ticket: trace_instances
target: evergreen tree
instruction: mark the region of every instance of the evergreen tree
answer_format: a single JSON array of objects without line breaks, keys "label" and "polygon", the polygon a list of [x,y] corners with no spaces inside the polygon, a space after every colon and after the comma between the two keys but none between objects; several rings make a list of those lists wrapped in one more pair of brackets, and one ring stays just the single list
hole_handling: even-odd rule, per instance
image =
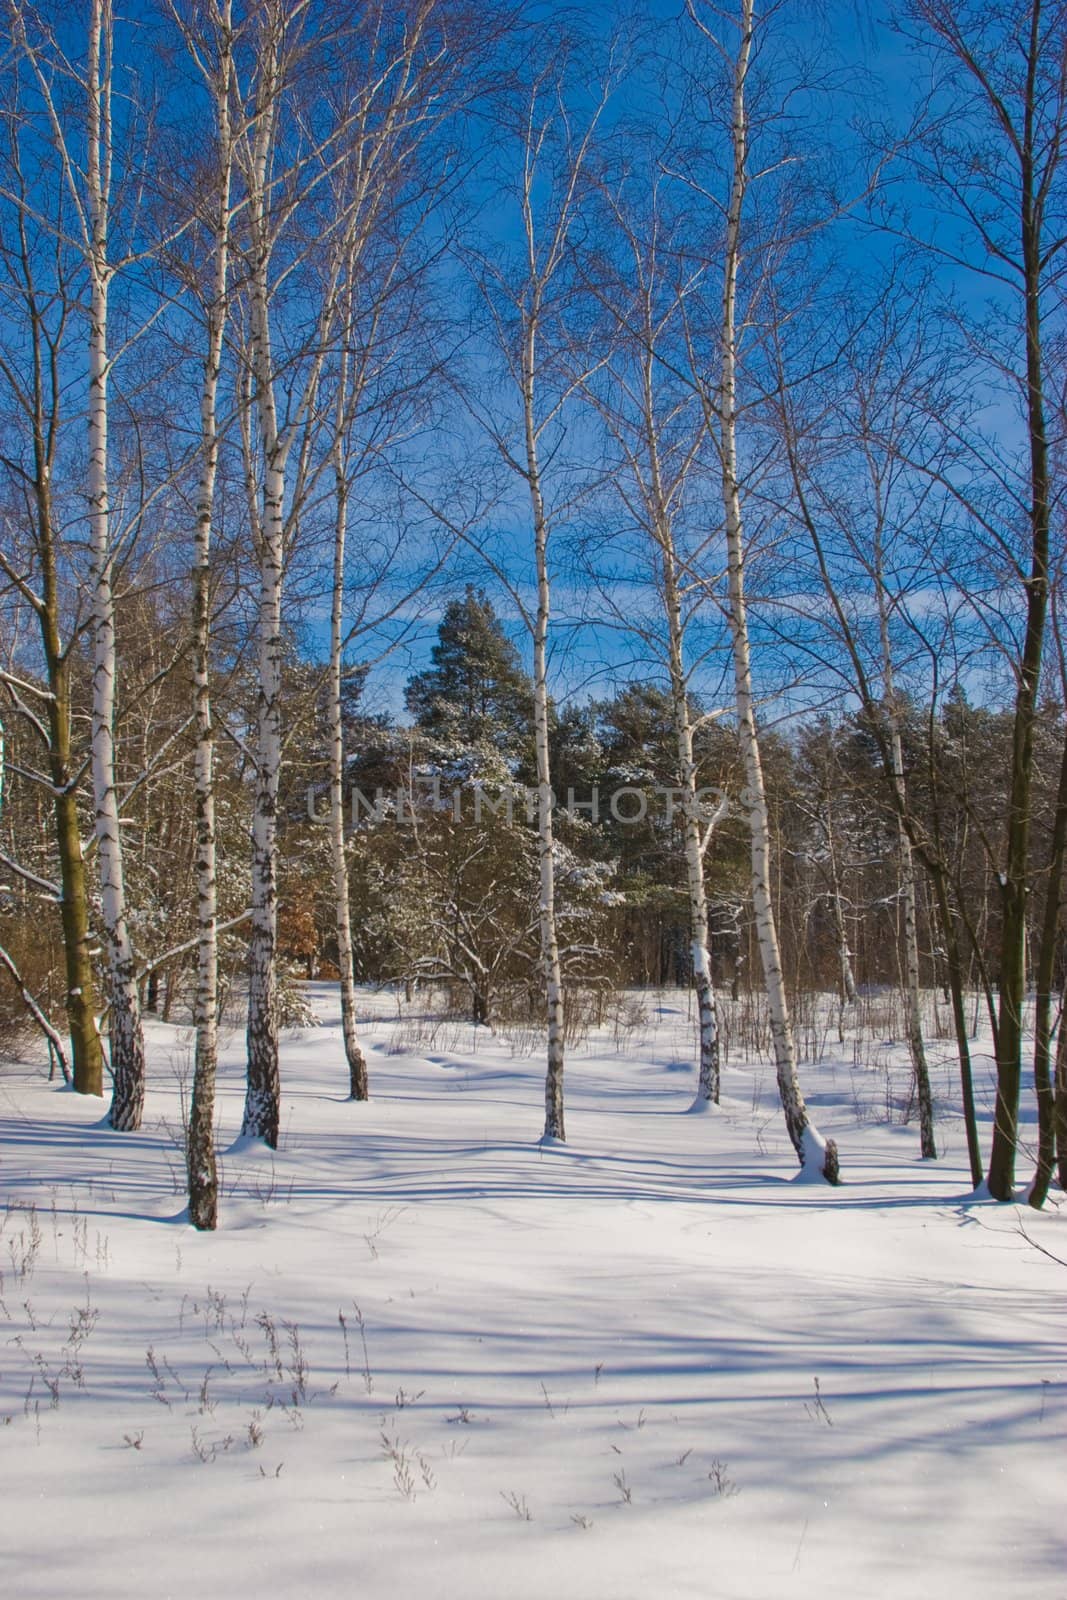
[{"label": "evergreen tree", "polygon": [[529,746],[532,717],[532,689],[515,650],[486,595],[469,585],[463,598],[451,601],[445,610],[431,658],[433,666],[411,679],[406,691],[406,705],[419,729],[444,744],[495,750],[509,760],[517,761]]}]

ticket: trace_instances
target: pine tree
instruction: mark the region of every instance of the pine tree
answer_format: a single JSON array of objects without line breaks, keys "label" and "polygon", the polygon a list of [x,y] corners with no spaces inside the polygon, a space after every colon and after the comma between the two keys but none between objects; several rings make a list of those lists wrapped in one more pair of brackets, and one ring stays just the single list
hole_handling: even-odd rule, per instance
[{"label": "pine tree", "polygon": [[485,593],[468,586],[464,598],[451,601],[446,607],[431,656],[432,666],[412,679],[406,689],[406,705],[419,729],[445,744],[494,750],[510,761],[517,761],[529,746],[532,715],[532,689],[515,650]]}]

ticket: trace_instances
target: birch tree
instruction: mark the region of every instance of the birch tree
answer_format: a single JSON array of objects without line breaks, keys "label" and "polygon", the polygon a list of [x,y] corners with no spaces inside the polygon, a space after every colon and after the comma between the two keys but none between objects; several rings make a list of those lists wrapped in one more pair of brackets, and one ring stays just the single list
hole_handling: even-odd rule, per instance
[{"label": "birch tree", "polygon": [[[424,151],[433,134],[459,111],[470,38],[457,37],[447,48],[450,18],[446,7],[426,2],[414,8],[401,34],[369,26],[366,58],[344,86],[349,100],[343,155],[333,179],[336,211],[346,216],[337,291],[336,354],[326,380],[334,385],[331,467],[333,494],[333,558],[327,698],[329,725],[329,823],[344,1046],[352,1101],[369,1098],[367,1062],[358,1040],[344,807],[345,753],[343,705],[344,655],[354,636],[370,627],[369,598],[384,576],[367,549],[357,550],[359,599],[354,620],[346,611],[352,497],[377,462],[425,409],[435,357],[424,341],[414,348],[410,328],[420,320],[419,284],[426,272],[419,257],[420,241],[449,182],[449,157],[439,150],[440,166],[432,174]],[[373,623],[378,628],[399,603],[381,605]]]},{"label": "birch tree", "polygon": [[206,242],[201,283],[204,349],[199,402],[200,437],[195,502],[190,630],[195,753],[194,758],[197,899],[194,1073],[186,1148],[190,1219],[198,1230],[214,1230],[218,1215],[218,1179],[214,1140],[215,1092],[218,1052],[218,909],[214,722],[211,673],[213,575],[212,549],[220,449],[219,396],[230,285],[232,234],[236,204],[234,192],[235,96],[234,24],[232,0],[196,0],[187,15],[176,14],[184,42],[208,92],[212,116],[212,154],[205,206],[198,233]]},{"label": "birch tree", "polygon": [[[702,804],[694,736],[709,715],[692,710],[688,636],[704,589],[692,576],[706,551],[708,536],[683,549],[678,534],[688,492],[707,442],[704,419],[690,387],[680,386],[674,373],[680,350],[686,269],[668,243],[658,183],[654,178],[635,209],[626,189],[609,197],[605,226],[621,241],[617,275],[607,279],[600,261],[593,271],[609,322],[605,362],[585,385],[617,454],[606,473],[612,488],[649,547],[654,586],[666,635],[662,652],[669,684],[677,764],[677,800],[682,819],[691,957],[696,996],[699,1061],[696,1106],[719,1103],[721,1081],[720,1032],[709,936],[705,860],[726,803]],[[613,600],[611,579],[597,585],[597,604],[608,608],[629,631],[638,627],[629,590],[627,608]],[[641,629],[642,638],[654,648],[659,642],[650,629]]]},{"label": "birch tree", "polygon": [[834,746],[834,730],[821,718],[804,727],[798,744],[807,794],[794,802],[811,827],[811,835],[801,856],[811,868],[815,879],[808,901],[807,918],[821,906],[828,912],[835,950],[839,992],[838,1041],[844,1043],[844,1014],[846,1007],[854,1006],[858,998],[845,897],[844,829],[840,827],[837,794],[842,778]]},{"label": "birch tree", "polygon": [[537,599],[533,631],[533,678],[539,870],[539,924],[547,1025],[547,1049],[544,1138],[565,1140],[564,1095],[564,1002],[556,910],[556,869],[550,753],[548,668],[551,609],[551,572],[548,549],[553,525],[546,504],[542,462],[542,440],[554,407],[543,413],[539,383],[548,296],[561,269],[574,216],[575,192],[589,143],[582,141],[565,171],[563,193],[547,223],[547,239],[542,243],[534,192],[540,151],[548,131],[539,119],[539,84],[530,99],[522,149],[521,212],[527,271],[516,309],[518,313],[516,371],[521,401],[524,474],[529,493],[533,535]]},{"label": "birch tree", "polygon": [[[88,283],[86,377],[86,408],[89,602],[93,645],[91,765],[102,916],[108,968],[110,1062],[113,1084],[109,1123],[120,1132],[139,1128],[143,1109],[145,1060],[134,950],[129,926],[115,765],[116,668],[114,571],[124,536],[117,538],[113,526],[109,459],[110,389],[115,359],[109,347],[109,310],[115,278],[145,256],[136,238],[138,217],[125,218],[123,241],[113,242],[116,179],[130,179],[145,156],[144,142],[125,125],[119,146],[114,119],[115,30],[112,0],[90,0],[85,27],[84,61],[70,58],[38,10],[22,0],[11,0],[9,15],[15,44],[33,74],[40,111],[62,172],[74,239]],[[84,160],[78,149],[84,137]]]},{"label": "birch tree", "polygon": [[907,802],[899,700],[895,679],[883,545],[885,526],[880,490],[872,457],[868,455],[876,507],[872,561],[881,663],[882,701],[888,723],[890,766],[889,773],[894,793],[897,797],[897,839],[902,900],[905,979],[905,1009],[908,1044],[917,1091],[920,1117],[920,1147],[922,1159],[936,1159],[933,1103],[922,1023],[918,937],[918,898],[915,865],[907,825]]},{"label": "birch tree", "polygon": [[89,323],[88,484],[93,635],[93,717],[92,766],[102,910],[109,965],[109,1035],[113,1093],[109,1119],[113,1127],[122,1131],[139,1129],[143,1112],[145,1061],[135,958],[128,922],[114,750],[116,656],[109,462],[109,383],[112,364],[108,346],[109,299],[115,271],[109,239],[114,158],[112,109],[113,15],[110,0],[93,0],[90,11],[86,76],[88,135],[86,201],[82,214],[90,288]]},{"label": "birch tree", "polygon": [[475,411],[507,467],[523,486],[529,511],[536,603],[527,607],[508,581],[532,640],[539,877],[539,926],[547,1031],[544,1139],[564,1141],[564,995],[556,903],[557,870],[551,763],[549,666],[552,607],[552,542],[557,510],[546,480],[546,464],[559,446],[563,412],[578,383],[560,376],[561,316],[570,289],[571,246],[599,123],[607,98],[608,84],[581,110],[567,99],[575,63],[564,47],[534,78],[525,96],[520,123],[514,130],[518,164],[517,199],[520,233],[520,263],[512,273],[481,258],[475,269],[518,409],[517,437],[500,426],[499,419],[474,402]]},{"label": "birch tree", "polygon": [[[348,272],[357,283],[369,263],[368,246],[418,144],[418,129],[439,115],[435,101],[456,61],[466,61],[476,34],[464,33],[462,19],[434,0],[423,0],[395,14],[380,6],[353,20],[324,18],[319,28],[306,0],[294,7],[271,0],[258,13],[247,130],[236,149],[245,193],[247,338],[243,447],[250,517],[258,563],[256,798],[252,832],[253,902],[249,956],[248,1081],[242,1133],[277,1144],[279,1085],[276,1011],[277,801],[284,737],[281,716],[283,579],[288,555],[307,497],[326,474],[335,490],[334,565],[343,567],[347,488],[337,442],[352,419],[351,365],[346,366],[332,444],[322,425],[323,379],[332,352],[343,350],[346,332],[340,312]],[[298,333],[280,309],[299,262],[310,272],[314,305]],[[349,978],[346,1045],[359,1097],[363,1087]],[[336,738],[338,697],[333,694],[333,773],[343,756]],[[336,683],[337,627],[332,619],[331,675]],[[343,854],[334,850],[335,874],[344,874]],[[349,182],[342,193],[333,180],[343,172]]]},{"label": "birch tree", "polygon": [[349,886],[345,841],[345,759],[343,697],[345,561],[350,486],[347,444],[350,398],[350,351],[344,348],[338,380],[333,458],[335,515],[330,630],[329,685],[329,818],[344,1051],[349,1073],[349,1099],[366,1100],[369,1096],[367,1062],[358,1039]]},{"label": "birch tree", "polygon": [[271,272],[281,222],[290,220],[291,208],[279,204],[286,100],[293,91],[292,76],[302,50],[308,8],[306,1],[291,8],[275,3],[264,4],[257,15],[250,111],[237,154],[246,195],[248,334],[247,368],[244,380],[247,407],[241,413],[246,489],[258,569],[255,791],[252,830],[252,918],[248,962],[247,1083],[242,1133],[276,1148],[279,1134],[280,1090],[276,996],[277,884],[277,801],[282,751],[282,590],[285,561],[286,468],[298,431],[280,418],[273,347]]},{"label": "birch tree", "polygon": [[57,497],[57,468],[70,417],[63,375],[65,352],[78,306],[75,251],[40,216],[46,204],[63,210],[62,178],[43,151],[49,140],[38,140],[24,102],[27,59],[19,52],[7,66],[0,202],[5,210],[0,257],[4,336],[0,352],[0,379],[4,385],[4,465],[7,505],[0,545],[0,571],[37,627],[43,668],[43,681],[6,671],[0,678],[20,719],[33,731],[44,770],[31,778],[49,795],[59,864],[58,906],[62,922],[66,972],[65,1002],[70,1039],[73,1086],[80,1094],[103,1094],[103,1054],[97,1025],[87,878],[78,801],[82,762],[72,725],[71,666],[86,625]]},{"label": "birch tree", "polygon": [[810,1118],[799,1081],[796,1048],[773,902],[771,834],[756,709],[746,587],[747,552],[739,442],[744,407],[738,391],[746,315],[739,310],[739,277],[745,243],[744,225],[751,196],[747,91],[756,38],[763,24],[756,19],[754,0],[742,0],[732,23],[734,46],[727,48],[704,20],[695,0],[690,1],[690,14],[701,33],[727,61],[732,93],[727,190],[723,213],[721,296],[717,367],[710,380],[701,366],[695,370],[695,379],[718,457],[727,569],[727,612],[733,661],[734,697],[745,780],[744,798],[750,831],[752,903],[768,1005],[779,1093],[789,1137],[802,1169],[836,1184],[839,1170],[836,1143],[823,1138]]},{"label": "birch tree", "polygon": [[[245,113],[234,155],[243,185],[243,293],[247,308],[239,409],[245,489],[257,569],[256,630],[255,793],[251,833],[252,899],[248,963],[247,1086],[241,1134],[277,1147],[280,1111],[277,999],[277,809],[282,757],[283,584],[290,541],[310,471],[311,414],[317,398],[334,310],[337,251],[333,276],[310,305],[296,352],[290,348],[294,333],[280,317],[278,295],[307,251],[308,234],[320,227],[328,249],[341,220],[326,221],[319,208],[315,227],[310,227],[314,198],[336,161],[339,125],[328,117],[320,138],[310,138],[300,96],[312,94],[315,68],[324,69],[307,0],[293,7],[270,0],[256,14],[248,82],[237,82]],[[274,353],[279,340],[286,354]]]}]

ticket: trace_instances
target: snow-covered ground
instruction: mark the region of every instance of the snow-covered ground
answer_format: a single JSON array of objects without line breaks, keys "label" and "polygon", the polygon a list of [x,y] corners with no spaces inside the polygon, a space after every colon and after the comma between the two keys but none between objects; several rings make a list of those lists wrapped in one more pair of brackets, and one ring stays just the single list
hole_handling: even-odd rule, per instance
[{"label": "snow-covered ground", "polygon": [[[948,1058],[941,1064],[943,1161],[919,1163],[917,1129],[885,1121],[887,1050],[837,1046],[803,1079],[820,1126],[840,1140],[844,1188],[796,1183],[766,1063],[728,1069],[720,1112],[687,1116],[695,1082],[685,995],[644,996],[622,1034],[607,1032],[569,1054],[567,1147],[541,1148],[541,1063],[481,1030],[399,1019],[393,997],[365,995],[373,1101],[348,1104],[336,998],[326,986],[315,991],[325,1026],[285,1038],[282,1149],[228,1149],[220,1232],[197,1236],[184,1221],[179,1128],[191,1046],[183,1031],[153,1023],[147,1124],[136,1136],[101,1130],[101,1107],[54,1087],[32,1068],[0,1064],[0,1593],[15,1600],[289,1597],[448,1600],[751,1600],[1065,1595],[1063,1303],[1067,1272],[1023,1237],[1067,1260],[1065,1216],[971,1202]],[[233,1035],[220,1084],[221,1142],[233,1141],[241,1110],[241,1035]]]}]

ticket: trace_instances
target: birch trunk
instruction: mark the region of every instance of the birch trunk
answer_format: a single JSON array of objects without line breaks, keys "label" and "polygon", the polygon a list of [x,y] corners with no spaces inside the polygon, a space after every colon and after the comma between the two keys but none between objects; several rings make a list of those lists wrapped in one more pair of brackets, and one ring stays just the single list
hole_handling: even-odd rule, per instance
[{"label": "birch trunk", "polygon": [[253,246],[249,291],[254,386],[252,404],[262,455],[262,505],[258,529],[259,594],[257,624],[256,782],[252,828],[251,888],[252,914],[248,957],[247,1078],[242,1135],[263,1139],[270,1148],[277,1148],[280,1114],[280,1091],[276,991],[277,865],[277,804],[282,748],[280,709],[282,651],[281,612],[284,554],[287,445],[279,438],[270,329],[268,178],[277,107],[278,81],[278,43],[275,35],[268,46],[262,68],[247,199]]},{"label": "birch trunk", "polygon": [[108,308],[112,271],[108,258],[108,229],[111,177],[111,0],[92,0],[88,44],[88,158],[90,314],[89,346],[88,483],[93,649],[92,706],[92,771],[102,910],[109,977],[109,1037],[113,1092],[109,1121],[117,1131],[131,1131],[140,1128],[144,1099],[145,1057],[134,952],[128,926],[119,813],[114,767],[114,731],[116,662],[108,465]]},{"label": "birch trunk", "polygon": [[708,910],[704,864],[705,844],[702,834],[692,725],[683,660],[683,634],[673,536],[666,522],[662,522],[660,542],[664,555],[664,597],[667,620],[672,712],[676,741],[679,785],[681,790],[691,953],[698,1014],[699,1052],[699,1074],[695,1105],[720,1102],[721,1070],[719,1023],[708,934]]},{"label": "birch trunk", "polygon": [[280,1113],[280,1087],[276,995],[277,850],[277,801],[281,756],[280,694],[281,682],[282,509],[285,473],[274,463],[267,466],[264,476],[263,521],[259,567],[260,594],[258,611],[257,766],[252,829],[252,918],[248,959],[247,1080],[242,1135],[264,1139],[270,1148],[277,1148]]},{"label": "birch trunk", "polygon": [[344,402],[347,380],[344,371],[339,386],[337,433],[335,444],[335,525],[331,619],[329,685],[330,751],[330,832],[344,1051],[349,1075],[349,1099],[362,1102],[369,1098],[368,1066],[358,1039],[348,876],[344,832],[344,787],[345,761],[342,707],[342,670],[344,571],[348,490],[343,448]]},{"label": "birch trunk", "polygon": [[835,835],[832,818],[832,804],[827,796],[826,823],[826,833],[830,879],[831,910],[837,947],[842,1003],[846,1005],[854,1005],[858,999],[840,881]]},{"label": "birch trunk", "polygon": [[692,728],[688,712],[688,702],[683,690],[680,701],[676,699],[674,715],[683,793],[685,853],[692,962],[698,1014],[699,1046],[699,1065],[697,1103],[719,1103],[721,1090],[721,1064],[719,1023],[708,931],[708,909],[704,868],[704,856],[693,754]]},{"label": "birch trunk", "polygon": [[729,613],[735,692],[751,842],[751,877],[754,917],[766,989],[778,1087],[787,1129],[801,1168],[832,1183],[838,1182],[838,1154],[835,1141],[823,1139],[810,1120],[798,1078],[795,1047],[771,891],[771,837],[752,684],[751,657],[745,594],[745,552],[737,453],[737,281],[741,250],[740,227],[747,186],[748,136],[745,91],[753,40],[753,0],[741,0],[740,37],[734,72],[732,119],[733,164],[724,249],[720,379],[716,404],[721,460],[721,484],[726,534]]},{"label": "birch trunk", "polygon": [[676,743],[679,787],[682,793],[683,830],[691,956],[697,1004],[699,1061],[695,1107],[720,1102],[721,1074],[719,1022],[708,933],[708,910],[704,863],[708,839],[714,823],[709,821],[707,837],[702,836],[696,765],[684,654],[684,632],[679,585],[679,566],[659,444],[654,391],[655,334],[650,304],[646,297],[642,370],[642,402],[648,450],[649,521],[662,558],[662,593],[667,628],[672,717]]},{"label": "birch trunk", "polygon": [[[255,110],[245,172],[249,232],[248,289],[252,383],[249,403],[257,435],[261,480],[257,490],[250,438],[246,438],[249,495],[256,535],[258,564],[256,786],[252,832],[252,920],[248,968],[247,1084],[242,1133],[277,1146],[280,1096],[276,993],[277,900],[277,804],[282,753],[281,696],[283,647],[281,609],[287,533],[288,463],[295,439],[302,438],[293,469],[292,500],[298,504],[315,470],[311,428],[326,354],[336,323],[338,295],[345,262],[351,259],[353,232],[362,191],[337,197],[337,229],[328,255],[329,271],[316,293],[318,321],[301,352],[307,363],[299,386],[292,374],[299,368],[288,351],[285,369],[287,390],[283,427],[275,390],[277,371],[273,354],[271,259],[287,225],[286,207],[276,204],[286,186],[304,182],[313,190],[335,168],[336,148],[351,124],[341,114],[314,159],[298,157],[282,176],[274,167],[282,158],[281,103],[293,71],[308,72],[300,32],[310,8],[272,0],[262,11]],[[406,65],[396,85],[397,106],[407,109],[411,84],[407,74],[419,34],[415,29],[406,39],[400,58]],[[396,107],[383,117],[380,141],[396,126]],[[371,97],[392,77],[388,73],[366,93]]]},{"label": "birch trunk", "polygon": [[882,527],[880,518],[875,538],[875,569],[884,702],[888,712],[890,728],[891,781],[895,790],[899,870],[904,912],[905,1002],[907,1037],[920,1114],[920,1154],[922,1159],[937,1159],[933,1101],[922,1024],[917,906],[917,886],[913,852],[907,828],[907,798],[899,710],[897,702],[883,566]]},{"label": "birch trunk", "polygon": [[[521,205],[525,270],[517,293],[508,292],[509,314],[517,313],[517,348],[506,357],[509,370],[514,373],[521,406],[523,434],[522,458],[516,460],[505,445],[505,454],[526,485],[531,505],[537,589],[537,610],[532,620],[534,729],[536,763],[539,877],[538,918],[547,1028],[544,1138],[564,1141],[564,996],[556,912],[556,871],[550,750],[550,699],[547,680],[549,630],[551,617],[551,581],[548,555],[551,527],[544,500],[540,439],[550,419],[558,419],[567,399],[565,393],[538,418],[539,343],[546,325],[552,326],[552,283],[568,257],[570,229],[576,215],[578,189],[608,92],[606,85],[580,136],[575,134],[561,79],[551,82],[546,98],[553,107],[546,120],[539,120],[538,101],[548,75],[531,84],[523,137]],[[538,166],[552,142],[551,127],[557,117],[562,147],[538,174]],[[535,191],[545,187],[544,210]],[[535,215],[544,219],[544,244]]]},{"label": "birch trunk", "polygon": [[534,528],[538,599],[534,633],[534,716],[538,799],[539,919],[541,954],[547,1018],[547,1053],[544,1138],[565,1141],[564,1100],[564,1002],[555,908],[555,859],[549,741],[549,696],[547,682],[547,654],[551,601],[551,590],[548,563],[549,528],[544,506],[535,415],[536,357],[536,311],[531,311],[523,342],[522,379],[526,464]]},{"label": "birch trunk", "polygon": [[839,986],[838,1022],[838,1043],[843,1044],[845,1039],[844,1022],[845,1007],[856,1004],[857,993],[842,892],[833,815],[833,800],[831,790],[826,788],[823,798],[823,809],[819,814],[819,822],[824,835],[827,855],[828,905],[833,926],[838,962]]},{"label": "birch trunk", "polygon": [[213,726],[210,668],[211,618],[211,554],[214,504],[219,454],[217,403],[227,303],[231,217],[232,148],[230,97],[232,89],[232,24],[230,0],[224,0],[217,13],[220,53],[214,87],[219,157],[220,192],[213,251],[214,273],[207,319],[207,342],[201,394],[201,458],[194,554],[192,609],[192,677],[196,742],[194,764],[196,828],[197,934],[197,966],[194,1011],[195,1045],[194,1076],[187,1144],[187,1168],[190,1220],[198,1230],[213,1230],[218,1219],[218,1177],[214,1138],[215,1098],[218,1049],[218,916]]}]

